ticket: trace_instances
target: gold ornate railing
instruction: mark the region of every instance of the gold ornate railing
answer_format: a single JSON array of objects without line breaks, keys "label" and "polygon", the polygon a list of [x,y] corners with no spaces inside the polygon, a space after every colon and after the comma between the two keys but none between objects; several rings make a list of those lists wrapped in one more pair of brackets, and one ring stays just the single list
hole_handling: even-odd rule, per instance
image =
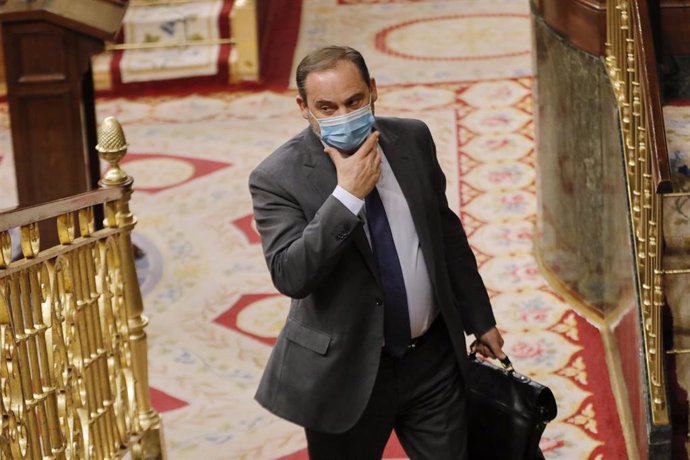
[{"label": "gold ornate railing", "polygon": [[634,235],[638,288],[641,303],[644,344],[652,420],[654,425],[664,425],[669,423],[663,361],[664,357],[662,334],[662,309],[664,305],[662,251],[663,242],[662,227],[662,194],[672,191],[663,119],[657,79],[656,65],[647,4],[646,0],[612,0],[607,3],[607,50],[606,63],[618,102],[627,170],[627,180]]},{"label": "gold ornate railing", "polygon": [[[146,325],[132,251],[131,232],[137,221],[128,208],[133,181],[117,166],[128,148],[117,120],[109,118],[100,126],[98,151],[112,165],[100,182],[102,189],[41,205],[0,213],[0,455],[0,459],[116,459],[129,450],[134,458],[165,458],[161,418],[151,407],[148,387]],[[56,217],[60,245],[41,250],[38,222]],[[9,230],[16,229],[23,257],[12,259],[13,234]],[[94,216],[100,206],[105,216],[104,228],[96,230]]]}]

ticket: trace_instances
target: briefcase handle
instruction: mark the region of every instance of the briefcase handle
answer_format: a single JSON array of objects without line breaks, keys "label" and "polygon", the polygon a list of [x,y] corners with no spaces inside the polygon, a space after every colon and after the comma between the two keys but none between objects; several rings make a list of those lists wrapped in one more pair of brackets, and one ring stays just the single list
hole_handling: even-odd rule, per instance
[{"label": "briefcase handle", "polygon": [[[524,383],[530,382],[530,378],[516,371],[511,361],[507,355],[504,359],[496,359],[502,364],[503,370],[507,375],[511,375],[515,379]],[[476,357],[477,353],[473,351],[469,354],[469,360],[477,362],[482,362]],[[489,362],[490,358],[485,361]]]},{"label": "briefcase handle", "polygon": [[[498,360],[506,371],[510,373],[511,372],[516,372],[512,363],[508,356],[507,355],[502,359],[498,359]],[[473,351],[469,353],[469,359],[472,361],[479,361],[477,357],[476,358],[477,352]]]},{"label": "briefcase handle", "polygon": [[[502,365],[504,369],[509,372],[516,372],[507,354],[504,359],[497,359]],[[472,361],[477,361],[475,348],[478,340],[474,340],[470,345],[470,350],[469,359]]]}]

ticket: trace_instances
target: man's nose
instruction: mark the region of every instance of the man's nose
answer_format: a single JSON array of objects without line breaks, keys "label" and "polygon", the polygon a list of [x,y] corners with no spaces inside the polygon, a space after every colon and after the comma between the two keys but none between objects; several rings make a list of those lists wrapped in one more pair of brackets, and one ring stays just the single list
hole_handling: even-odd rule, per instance
[{"label": "man's nose", "polygon": [[335,117],[345,115],[352,112],[357,109],[345,106],[342,107],[339,107],[331,116]]}]

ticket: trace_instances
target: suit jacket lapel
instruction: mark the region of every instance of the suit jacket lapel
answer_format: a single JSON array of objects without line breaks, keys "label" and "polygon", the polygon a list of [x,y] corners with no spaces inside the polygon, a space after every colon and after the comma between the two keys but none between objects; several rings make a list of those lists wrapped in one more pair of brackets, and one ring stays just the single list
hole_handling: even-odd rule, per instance
[{"label": "suit jacket lapel", "polygon": [[418,174],[408,150],[398,143],[398,136],[393,133],[380,129],[381,134],[379,142],[404,195],[410,210],[420,243],[431,281],[435,286],[436,274],[436,268],[433,258],[432,240],[427,222],[426,208],[424,204],[423,195],[431,191],[420,189],[419,180],[415,175]]},{"label": "suit jacket lapel", "polygon": [[323,203],[333,191],[337,184],[337,177],[335,167],[327,154],[323,151],[323,147],[317,136],[308,127],[305,133],[305,144],[306,152],[305,159],[303,164],[306,169],[306,175],[310,183],[314,186],[320,197],[319,203]]},{"label": "suit jacket lapel", "polygon": [[[317,136],[309,129],[309,134],[305,136],[307,139],[307,153],[304,165],[308,179],[314,186],[320,197],[319,203],[322,203],[331,195],[337,184],[337,175],[335,167],[332,161],[323,150],[323,145]],[[357,248],[362,254],[366,264],[372,274],[380,285],[380,280],[378,271],[369,242],[362,226],[358,226],[353,232],[354,243]]]}]

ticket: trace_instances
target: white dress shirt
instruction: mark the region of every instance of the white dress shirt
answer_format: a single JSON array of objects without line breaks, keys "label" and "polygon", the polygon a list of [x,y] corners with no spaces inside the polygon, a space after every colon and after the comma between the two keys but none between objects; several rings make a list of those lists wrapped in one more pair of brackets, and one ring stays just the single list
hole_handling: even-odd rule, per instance
[{"label": "white dress shirt", "polygon": [[[401,266],[407,295],[411,332],[413,338],[420,336],[427,330],[437,315],[437,309],[434,303],[431,283],[426,264],[423,257],[419,240],[409,207],[398,182],[380,146],[378,150],[381,157],[381,174],[376,186],[384,206]],[[346,206],[353,214],[362,216],[366,222],[364,200],[360,199],[338,185],[333,192],[333,196]],[[371,240],[368,227],[365,222],[364,229],[371,245]]]}]

